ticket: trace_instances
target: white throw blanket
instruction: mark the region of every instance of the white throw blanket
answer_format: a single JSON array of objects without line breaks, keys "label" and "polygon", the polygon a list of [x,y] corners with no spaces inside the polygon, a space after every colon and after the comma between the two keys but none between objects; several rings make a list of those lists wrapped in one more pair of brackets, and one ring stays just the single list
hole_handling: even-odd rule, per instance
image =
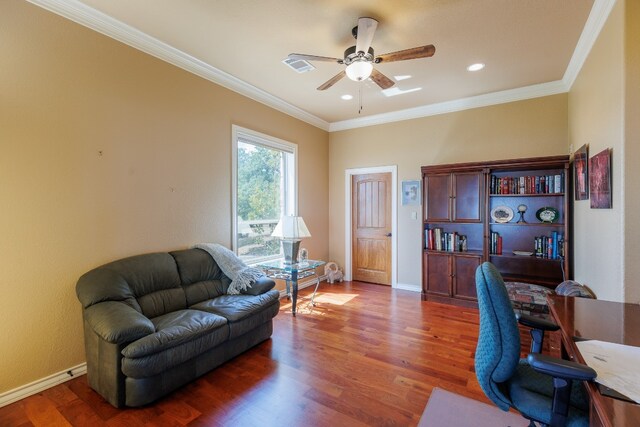
[{"label": "white throw blanket", "polygon": [[264,276],[264,272],[260,269],[248,267],[236,254],[223,246],[212,243],[201,243],[193,246],[193,248],[199,248],[209,253],[218,265],[224,274],[232,280],[226,294],[237,295],[251,287],[251,283]]}]

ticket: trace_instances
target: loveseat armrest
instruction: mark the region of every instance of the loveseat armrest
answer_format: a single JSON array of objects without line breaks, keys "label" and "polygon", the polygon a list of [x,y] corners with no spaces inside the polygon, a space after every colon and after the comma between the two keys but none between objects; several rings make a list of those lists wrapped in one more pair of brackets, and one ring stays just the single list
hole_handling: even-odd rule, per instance
[{"label": "loveseat armrest", "polygon": [[255,282],[251,283],[251,286],[245,290],[241,291],[242,294],[255,295],[259,295],[263,294],[267,292],[275,287],[275,281],[265,276],[257,279]]},{"label": "loveseat armrest", "polygon": [[155,325],[145,316],[128,305],[123,302],[117,301],[107,301],[92,305],[84,310],[84,315],[85,319],[91,328],[96,334],[109,343],[122,344],[131,342],[155,332]]}]

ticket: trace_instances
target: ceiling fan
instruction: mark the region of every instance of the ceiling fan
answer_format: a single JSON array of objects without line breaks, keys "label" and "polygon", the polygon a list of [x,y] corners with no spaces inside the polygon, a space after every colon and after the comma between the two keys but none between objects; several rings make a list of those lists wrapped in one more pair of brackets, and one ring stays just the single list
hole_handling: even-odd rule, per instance
[{"label": "ceiling fan", "polygon": [[378,24],[377,20],[367,17],[361,17],[358,21],[358,25],[352,29],[352,34],[356,39],[356,45],[345,50],[343,59],[328,57],[293,53],[288,55],[289,59],[332,62],[346,65],[345,69],[317,88],[317,90],[326,90],[342,79],[345,75],[355,81],[361,81],[370,78],[383,89],[388,89],[396,83],[379,71],[373,68],[373,64],[429,57],[434,56],[435,48],[432,44],[384,54],[376,57],[371,44]]}]

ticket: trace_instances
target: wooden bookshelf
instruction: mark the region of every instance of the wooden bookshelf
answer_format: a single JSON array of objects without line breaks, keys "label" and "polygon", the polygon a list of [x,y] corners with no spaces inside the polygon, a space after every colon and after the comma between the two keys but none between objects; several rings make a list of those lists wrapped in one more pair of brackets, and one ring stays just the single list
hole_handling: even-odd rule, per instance
[{"label": "wooden bookshelf", "polygon": [[[570,194],[569,156],[556,156],[484,162],[425,166],[421,167],[423,183],[423,270],[422,299],[468,306],[476,306],[475,281],[475,270],[484,260],[494,263],[506,280],[540,284],[552,288],[570,276],[569,263],[571,244],[569,232],[571,220],[568,205]],[[465,235],[467,240],[467,251],[443,251],[430,246],[428,230],[440,229],[440,233],[454,233]],[[514,215],[508,222],[497,222],[491,215],[492,209],[507,206]],[[536,252],[535,239],[546,236],[544,242],[545,256],[531,256],[515,255],[512,251]],[[553,222],[541,222],[535,214],[544,207],[559,213]],[[497,245],[492,245],[492,233],[497,233],[502,239],[502,253],[494,253]],[[524,222],[519,222],[518,205],[525,205]],[[504,185],[498,195],[496,185],[499,181]],[[544,186],[536,187],[535,182],[545,182]],[[552,187],[546,187],[548,181]]]}]

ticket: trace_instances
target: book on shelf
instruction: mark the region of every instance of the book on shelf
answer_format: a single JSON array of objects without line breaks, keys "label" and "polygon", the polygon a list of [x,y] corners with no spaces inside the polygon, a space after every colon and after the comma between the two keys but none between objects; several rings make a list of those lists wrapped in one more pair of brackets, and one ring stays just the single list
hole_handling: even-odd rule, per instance
[{"label": "book on shelf", "polygon": [[490,254],[501,255],[502,253],[502,236],[498,235],[500,234],[496,232],[491,232],[490,239]]},{"label": "book on shelf", "polygon": [[556,194],[563,193],[564,183],[565,178],[563,173],[551,175],[504,177],[499,177],[495,175],[491,175],[490,184],[490,193],[494,195],[507,194],[505,195],[518,194]]},{"label": "book on shelf", "polygon": [[534,252],[536,257],[551,259],[560,259],[565,257],[564,248],[564,239],[563,235],[555,231],[553,231],[551,236],[540,236],[534,238]]},{"label": "book on shelf", "polygon": [[464,252],[468,251],[468,240],[466,235],[462,235],[457,232],[445,232],[441,227],[431,228],[425,229],[425,243],[426,249],[439,251],[458,252]]}]

